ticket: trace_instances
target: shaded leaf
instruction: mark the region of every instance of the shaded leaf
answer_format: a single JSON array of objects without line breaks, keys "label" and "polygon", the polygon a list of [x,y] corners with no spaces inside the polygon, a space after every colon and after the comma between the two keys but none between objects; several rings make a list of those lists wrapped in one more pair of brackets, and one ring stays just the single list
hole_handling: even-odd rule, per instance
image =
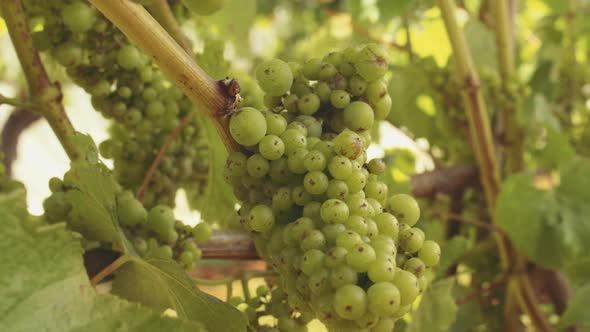
[{"label": "shaded leaf", "polygon": [[437,276],[441,276],[445,274],[448,269],[463,255],[469,246],[469,242],[466,238],[462,236],[456,235],[449,240],[443,243],[442,249],[443,255],[442,253],[437,274]]},{"label": "shaded leaf", "polygon": [[113,293],[131,301],[138,302],[156,310],[164,310],[169,308],[175,310],[179,318],[201,322],[208,329],[213,332],[240,331],[246,331],[246,323],[243,315],[233,307],[199,290],[181,267],[173,261],[152,259],[148,260],[134,259],[117,270],[113,284]]},{"label": "shaded leaf", "polygon": [[542,190],[535,186],[533,177],[527,174],[516,175],[509,178],[503,185],[498,200],[496,213],[499,226],[505,229],[516,247],[536,263],[549,268],[561,268],[574,262],[590,250],[590,223],[587,218],[590,213],[590,207],[587,203],[587,199],[590,195],[590,178],[586,175],[590,174],[590,160],[578,158],[563,164],[560,168],[561,182],[558,187]]},{"label": "shaded leaf", "polygon": [[488,68],[494,70],[497,68],[497,55],[495,38],[493,32],[484,24],[477,20],[469,20],[464,28],[465,37],[474,61],[477,68]]},{"label": "shaded leaf", "polygon": [[449,278],[434,283],[428,287],[422,296],[419,308],[412,314],[412,322],[408,327],[407,332],[421,332],[425,331],[434,332],[439,331],[446,332],[455,320],[457,313],[457,306],[452,295],[453,287],[455,282],[454,278]]},{"label": "shaded leaf", "polygon": [[566,310],[561,318],[559,325],[563,329],[575,324],[579,331],[586,331],[590,330],[590,315],[588,315],[588,309],[590,306],[590,283],[575,292],[572,299],[570,301]]},{"label": "shaded leaf", "polygon": [[0,230],[0,258],[2,262],[0,275],[0,331],[23,331],[156,331],[203,331],[198,324],[163,317],[138,304],[130,303],[110,295],[98,296],[89,281],[83,265],[82,255],[83,251],[77,234],[65,229],[64,224],[41,226],[33,230],[26,229],[20,220],[6,201],[1,201],[0,206],[0,218],[3,224]]}]

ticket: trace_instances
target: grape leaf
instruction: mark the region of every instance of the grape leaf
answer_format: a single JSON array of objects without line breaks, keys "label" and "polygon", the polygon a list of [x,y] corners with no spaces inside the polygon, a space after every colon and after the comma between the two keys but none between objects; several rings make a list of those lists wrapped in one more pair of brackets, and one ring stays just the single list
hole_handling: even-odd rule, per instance
[{"label": "grape leaf", "polygon": [[477,68],[482,68],[497,69],[497,59],[496,44],[494,34],[490,31],[486,25],[477,20],[469,20],[464,27],[464,32],[466,40],[472,55],[473,55],[473,59]]},{"label": "grape leaf", "polygon": [[454,278],[449,278],[436,282],[429,286],[422,296],[419,308],[412,314],[412,322],[408,327],[407,332],[421,332],[425,331],[434,332],[439,331],[446,332],[455,320],[458,309],[452,294],[453,288],[455,282]]},{"label": "grape leaf", "polygon": [[590,250],[590,223],[587,218],[590,213],[590,207],[587,203],[587,199],[590,195],[590,178],[586,175],[590,174],[590,159],[576,158],[563,164],[560,168],[561,183],[557,187],[544,190],[535,187],[533,177],[527,174],[514,175],[506,180],[499,195],[496,212],[498,225],[505,229],[518,250],[522,252],[535,262],[545,267],[552,268],[561,268],[567,265],[572,264]]},{"label": "grape leaf", "polygon": [[74,331],[199,331],[199,324],[164,317],[138,304],[125,301],[111,295],[98,296],[89,281],[83,265],[82,248],[77,234],[65,229],[64,224],[41,226],[31,230],[25,227],[20,216],[27,213],[24,207],[24,195],[20,195],[18,213],[14,213],[15,207],[11,204],[17,200],[6,199],[8,195],[15,197],[11,194],[0,194],[0,219],[2,223],[0,230],[0,258],[2,265],[0,272],[0,331],[53,331],[57,332]]},{"label": "grape leaf", "polygon": [[437,276],[441,276],[445,274],[450,267],[461,257],[468,248],[469,242],[466,238],[462,236],[456,235],[449,240],[443,243],[442,249],[443,255],[442,253],[441,258],[437,272]]},{"label": "grape leaf", "polygon": [[[253,25],[256,17],[257,1],[255,0],[226,0],[223,9],[207,18],[199,17],[199,20],[204,20],[208,19],[208,22],[214,22],[219,30],[219,35],[223,36],[224,39],[233,41],[237,47],[239,52],[249,52],[249,35],[251,26]],[[210,23],[207,29],[211,30]]]},{"label": "grape leaf", "polygon": [[243,315],[233,307],[199,290],[178,264],[172,261],[155,259],[143,260],[135,258],[116,271],[112,289],[113,293],[131,301],[138,302],[156,310],[164,310],[169,308],[175,310],[179,318],[201,322],[208,329],[213,332],[246,331],[246,323]]},{"label": "grape leaf", "polygon": [[204,130],[206,130],[207,140],[209,143],[209,166],[208,183],[204,197],[206,197],[200,209],[202,218],[207,221],[214,221],[222,223],[230,219],[235,213],[235,208],[237,201],[229,184],[225,181],[223,172],[228,153],[224,145],[213,124],[209,119],[203,118],[201,122]]},{"label": "grape leaf", "polygon": [[69,226],[74,230],[81,233],[87,239],[113,243],[118,249],[124,252],[133,252],[132,247],[119,228],[116,210],[116,193],[117,185],[110,170],[100,162],[95,144],[89,136],[77,134],[77,144],[84,158],[73,161],[69,170],[64,177],[64,183],[69,187],[64,196],[64,200],[71,205],[71,209],[68,220]]},{"label": "grape leaf", "polygon": [[575,324],[579,331],[586,331],[590,330],[590,315],[588,315],[588,309],[590,306],[590,283],[575,292],[559,322],[559,327],[563,329]]},{"label": "grape leaf", "polygon": [[586,255],[584,258],[576,260],[576,261],[565,266],[564,271],[567,275],[570,280],[575,284],[582,285],[586,284],[590,278],[590,255]]}]

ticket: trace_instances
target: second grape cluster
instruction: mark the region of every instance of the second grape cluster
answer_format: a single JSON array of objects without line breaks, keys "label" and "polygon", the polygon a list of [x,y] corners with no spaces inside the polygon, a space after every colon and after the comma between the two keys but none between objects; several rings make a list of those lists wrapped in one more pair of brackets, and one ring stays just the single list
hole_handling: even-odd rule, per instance
[{"label": "second grape cluster", "polygon": [[388,93],[385,76],[389,68],[387,52],[379,45],[370,44],[363,47],[330,53],[322,59],[310,59],[303,64],[287,63],[277,59],[263,63],[256,69],[256,77],[265,94],[266,111],[245,106],[231,116],[229,129],[232,136],[242,147],[242,151],[232,153],[226,162],[225,177],[243,203],[239,212],[240,221],[244,228],[253,234],[258,252],[280,274],[280,287],[285,291],[291,312],[283,320],[298,317],[317,317],[332,331],[392,331],[395,321],[410,310],[412,304],[427,285],[425,270],[438,264],[441,249],[435,242],[425,240],[424,232],[415,227],[420,215],[418,204],[412,197],[402,194],[388,196],[388,187],[379,177],[386,169],[381,159],[367,160],[366,150],[371,141],[371,131],[377,120],[385,119],[391,108],[391,98]]}]

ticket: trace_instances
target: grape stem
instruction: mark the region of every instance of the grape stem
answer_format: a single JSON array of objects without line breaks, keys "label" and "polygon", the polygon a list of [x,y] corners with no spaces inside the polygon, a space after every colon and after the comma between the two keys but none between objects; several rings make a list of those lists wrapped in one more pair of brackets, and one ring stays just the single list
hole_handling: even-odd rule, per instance
[{"label": "grape stem", "polygon": [[30,111],[33,111],[38,112],[39,110],[39,105],[30,102],[24,101],[18,100],[20,99],[6,97],[0,94],[0,105],[10,105],[14,107],[26,109]]},{"label": "grape stem", "polygon": [[124,254],[118,258],[94,276],[91,280],[91,285],[94,287],[102,281],[103,279],[111,274],[123,265],[132,259],[132,257],[128,255]]},{"label": "grape stem", "polygon": [[174,81],[178,86],[196,106],[198,110],[202,112],[213,121],[224,144],[229,151],[239,151],[239,145],[234,141],[229,132],[229,117],[224,116],[234,111],[237,100],[236,96],[232,96],[224,85],[211,78],[194,60],[142,6],[131,1],[119,0],[89,0],[93,5],[100,11],[136,45],[149,55],[152,59],[168,77]]},{"label": "grape stem", "polygon": [[507,238],[507,234],[503,229],[498,226],[494,224],[481,221],[466,217],[462,215],[454,213],[448,212],[436,212],[441,217],[446,218],[450,221],[463,223],[472,225],[480,228],[485,229],[491,232],[496,232]]},{"label": "grape stem", "polygon": [[163,159],[167,151],[177,137],[185,126],[189,123],[193,116],[194,112],[189,112],[182,120],[181,122],[174,130],[169,136],[163,145],[160,149],[157,155],[151,164],[137,193],[137,200],[142,201],[144,196],[155,173],[159,165]]},{"label": "grape stem", "polygon": [[154,0],[146,6],[148,10],[152,15],[180,46],[185,50],[187,54],[192,55],[192,49],[191,42],[188,38],[182,31],[172,12],[167,0]]},{"label": "grape stem", "polygon": [[14,0],[10,1],[0,1],[0,7],[10,36],[24,73],[33,105],[37,105],[34,109],[38,109],[39,113],[46,119],[71,161],[76,160],[81,156],[73,139],[76,134],[75,130],[61,103],[62,95],[59,83],[50,81],[44,66],[37,51],[34,46],[33,41],[28,26],[28,22],[22,4],[20,0]]},{"label": "grape stem", "polygon": [[[493,144],[490,125],[483,96],[479,88],[479,79],[465,37],[458,24],[455,16],[456,10],[453,0],[437,0],[452,48],[459,76],[463,78],[465,85],[462,93],[466,108],[473,147],[480,169],[480,177],[484,189],[489,215],[494,216],[496,200],[500,189],[500,175]],[[522,300],[519,304],[523,311],[528,314],[536,328],[541,332],[552,331],[551,327],[545,318],[540,312],[528,281],[528,275],[512,277],[510,283],[514,283],[516,287],[508,287],[507,299],[511,297],[513,291]],[[517,263],[524,259],[514,252],[512,245],[509,239],[496,233],[495,237],[504,274],[510,269],[510,257]],[[505,321],[511,321],[509,316]]]}]

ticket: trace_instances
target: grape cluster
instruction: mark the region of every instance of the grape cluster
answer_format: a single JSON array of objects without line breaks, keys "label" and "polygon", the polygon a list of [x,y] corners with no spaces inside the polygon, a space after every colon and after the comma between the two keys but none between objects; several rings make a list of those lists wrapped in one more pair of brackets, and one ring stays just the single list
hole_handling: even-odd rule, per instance
[{"label": "grape cluster", "polygon": [[[180,263],[186,270],[193,270],[201,257],[201,251],[195,244],[206,241],[211,237],[211,230],[209,225],[205,223],[200,223],[193,227],[186,225],[180,221],[175,219],[172,209],[164,205],[157,205],[148,210],[134,196],[129,190],[119,190],[116,199],[116,215],[120,226],[138,254],[143,258],[173,259]],[[56,177],[50,179],[49,186],[52,193],[43,203],[45,214],[45,220],[50,223],[61,222],[65,221],[70,225],[92,224],[92,220],[88,220],[89,216],[81,214],[71,208],[65,197],[67,191],[75,189],[68,179],[72,174],[66,173],[63,181]]]},{"label": "grape cluster", "polygon": [[[161,147],[184,117],[192,111],[192,104],[177,87],[166,79],[157,67],[114,26],[86,2],[75,0],[71,1],[25,1],[27,13],[33,19],[42,21],[43,29],[33,34],[36,46],[64,66],[69,77],[92,96],[92,105],[105,117],[113,120],[110,138],[100,145],[101,154],[106,158],[114,159],[116,178],[125,188],[135,191],[140,186],[147,171]],[[173,206],[176,193],[179,188],[185,188],[195,195],[202,193],[206,184],[207,160],[208,152],[204,135],[197,118],[193,118],[170,147],[158,168],[143,199],[144,204],[150,208],[158,204]]]},{"label": "grape cluster", "polygon": [[298,314],[288,305],[286,293],[280,288],[276,287],[269,291],[267,286],[263,285],[256,288],[256,296],[247,299],[237,296],[230,299],[228,302],[244,313],[248,320],[250,330],[257,332],[303,332],[307,331],[307,324],[315,317],[308,315]]},{"label": "grape cluster", "polygon": [[418,295],[427,286],[426,269],[438,265],[441,250],[435,242],[426,240],[423,232],[415,226],[420,214],[417,202],[405,193],[388,197],[388,186],[378,178],[385,170],[384,162],[377,159],[367,161],[366,149],[371,141],[370,131],[376,120],[384,119],[390,111],[391,101],[384,76],[388,69],[387,52],[378,45],[371,45],[330,53],[322,59],[310,59],[302,65],[274,59],[261,64],[256,70],[257,81],[265,94],[266,111],[244,106],[230,117],[230,134],[242,147],[242,151],[229,154],[225,169],[225,177],[243,203],[239,211],[240,224],[253,235],[258,253],[279,272],[281,284],[290,308],[301,315],[317,317],[333,331],[391,331],[396,320],[407,312]]}]

